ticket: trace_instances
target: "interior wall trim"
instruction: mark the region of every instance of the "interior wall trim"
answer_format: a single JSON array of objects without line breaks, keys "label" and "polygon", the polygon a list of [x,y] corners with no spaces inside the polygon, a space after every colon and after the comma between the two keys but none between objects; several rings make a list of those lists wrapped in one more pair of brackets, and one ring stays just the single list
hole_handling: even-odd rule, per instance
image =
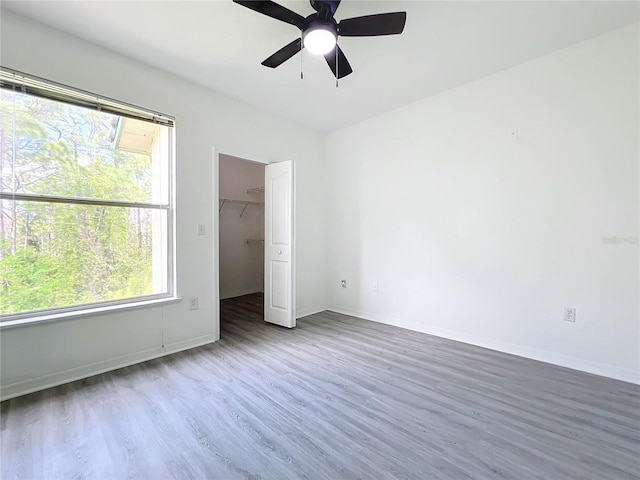
[{"label": "interior wall trim", "polygon": [[310,307],[312,308],[302,309],[297,311],[296,313],[296,317],[297,319],[301,318],[322,312],[327,310],[327,308],[325,307]]},{"label": "interior wall trim", "polygon": [[166,345],[164,349],[160,347],[141,351],[85,365],[6,385],[2,387],[0,394],[1,401],[31,393],[96,375],[135,364],[211,343],[215,341],[214,335],[210,334]]},{"label": "interior wall trim", "polygon": [[262,289],[260,285],[252,288],[245,288],[228,291],[224,292],[220,292],[220,300],[223,300],[231,298],[263,292],[263,287]]},{"label": "interior wall trim", "polygon": [[492,350],[580,371],[640,385],[640,372],[607,364],[582,359],[557,353],[489,339],[451,330],[419,325],[417,323],[363,311],[351,309],[336,305],[332,305],[327,309],[330,311],[389,325],[411,330]]}]

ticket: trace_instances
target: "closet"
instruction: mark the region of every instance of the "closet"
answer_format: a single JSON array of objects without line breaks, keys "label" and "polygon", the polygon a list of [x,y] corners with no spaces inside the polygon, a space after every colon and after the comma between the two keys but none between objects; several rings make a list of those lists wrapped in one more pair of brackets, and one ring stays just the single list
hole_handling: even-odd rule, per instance
[{"label": "closet", "polygon": [[264,196],[265,165],[235,157],[220,154],[219,162],[219,284],[221,300],[264,292]]}]

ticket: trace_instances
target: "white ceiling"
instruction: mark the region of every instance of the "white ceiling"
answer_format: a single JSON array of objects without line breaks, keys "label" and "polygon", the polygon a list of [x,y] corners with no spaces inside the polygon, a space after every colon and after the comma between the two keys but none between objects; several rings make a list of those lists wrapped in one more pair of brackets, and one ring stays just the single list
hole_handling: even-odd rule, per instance
[{"label": "white ceiling", "polygon": [[[501,1],[495,2],[342,0],[335,19],[392,11],[407,11],[407,23],[403,35],[372,38],[341,38],[340,43],[355,72],[341,81],[338,89],[323,58],[303,52],[304,81],[300,79],[300,54],[274,70],[261,66],[260,62],[300,34],[295,27],[261,15],[227,0],[211,1],[3,1],[1,6],[148,64],[171,72],[232,97],[321,131],[331,131],[452,88],[634,22],[640,18],[640,3],[603,1]],[[309,1],[278,2],[305,16],[313,12]]]}]

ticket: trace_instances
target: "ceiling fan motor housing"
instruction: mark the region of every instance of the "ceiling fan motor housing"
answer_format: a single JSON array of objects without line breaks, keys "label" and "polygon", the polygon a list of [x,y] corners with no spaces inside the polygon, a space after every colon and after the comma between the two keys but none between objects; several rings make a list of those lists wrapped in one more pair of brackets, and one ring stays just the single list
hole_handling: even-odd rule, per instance
[{"label": "ceiling fan motor housing", "polygon": [[325,7],[329,10],[331,17],[336,13],[338,6],[341,2],[338,0],[310,0],[310,3],[313,9],[319,12]]},{"label": "ceiling fan motor housing", "polygon": [[303,30],[303,38],[309,32],[313,30],[322,29],[330,31],[337,37],[337,24],[333,18],[326,20],[319,19],[314,15],[309,16],[311,17],[307,17],[308,23],[307,27]]}]

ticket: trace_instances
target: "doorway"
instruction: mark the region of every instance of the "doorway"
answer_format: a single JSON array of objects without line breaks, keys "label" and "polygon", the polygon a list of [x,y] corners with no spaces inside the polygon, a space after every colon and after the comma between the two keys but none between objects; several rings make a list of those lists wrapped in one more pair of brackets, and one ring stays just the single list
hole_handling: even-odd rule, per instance
[{"label": "doorway", "polygon": [[294,213],[293,162],[266,163],[221,153],[216,156],[214,152],[215,193],[218,204],[214,221],[216,237],[218,241],[216,264],[220,327],[224,325],[224,315],[242,315],[253,321],[265,321],[289,328],[295,327],[295,279],[294,270],[295,250],[293,221]]},{"label": "doorway", "polygon": [[219,291],[221,300],[264,292],[264,164],[222,154],[219,157],[219,202],[218,206],[219,216]]}]

